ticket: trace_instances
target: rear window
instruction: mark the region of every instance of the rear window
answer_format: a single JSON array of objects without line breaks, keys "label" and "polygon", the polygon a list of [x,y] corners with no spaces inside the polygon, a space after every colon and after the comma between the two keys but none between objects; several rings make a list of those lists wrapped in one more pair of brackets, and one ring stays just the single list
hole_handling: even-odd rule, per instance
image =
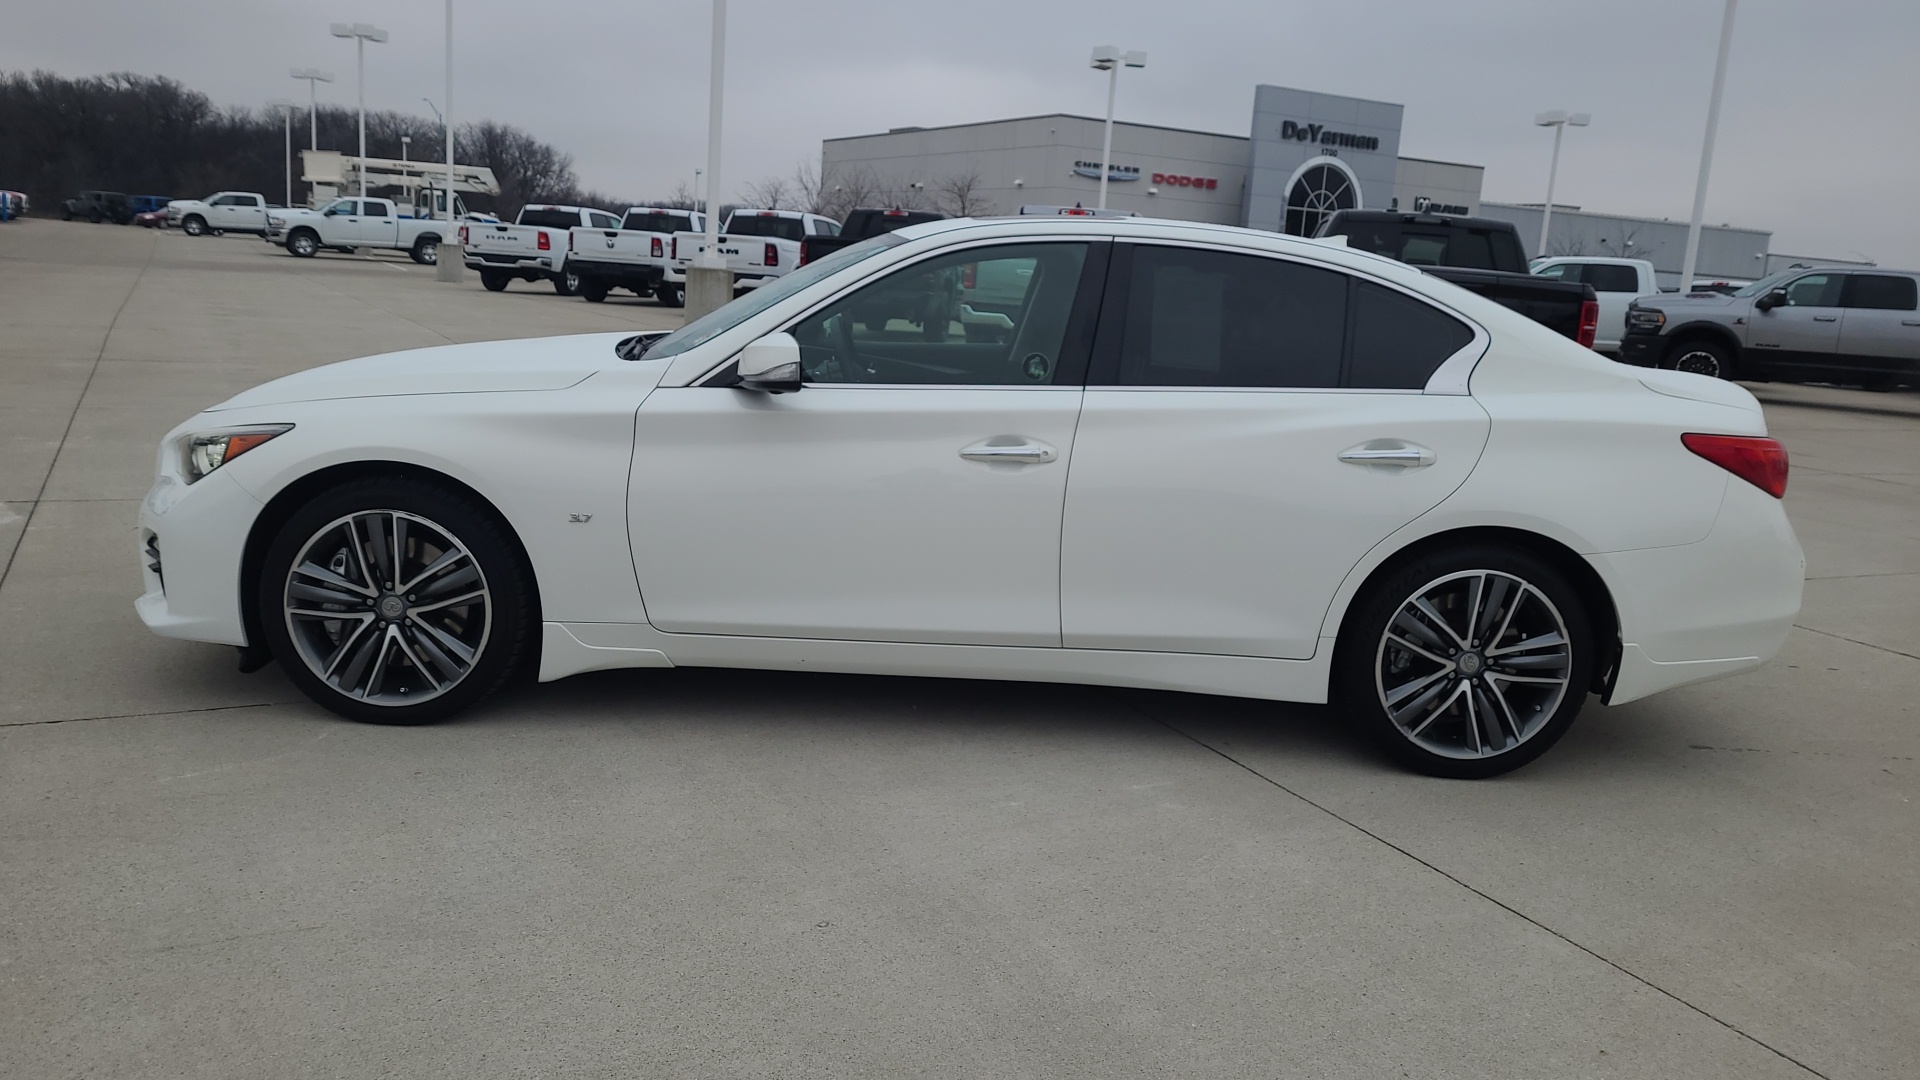
[{"label": "rear window", "polygon": [[798,242],[804,238],[804,224],[801,219],[753,214],[737,215],[730,219],[726,231],[729,236],[765,237]]},{"label": "rear window", "polygon": [[517,224],[528,226],[564,229],[568,229],[581,224],[581,215],[576,210],[540,209],[530,208],[523,208],[518,218]]},{"label": "rear window", "polygon": [[1351,247],[1413,265],[1485,269],[1526,273],[1528,268],[1510,234],[1487,229],[1413,223],[1360,221],[1347,221],[1340,226]]},{"label": "rear window", "polygon": [[1847,285],[1846,306],[1853,308],[1910,311],[1916,309],[1916,301],[1920,299],[1920,291],[1914,279],[1905,276],[1857,274],[1851,276]]},{"label": "rear window", "polygon": [[1634,293],[1639,291],[1638,274],[1633,267],[1609,264],[1585,264],[1582,274],[1583,280],[1598,292]]},{"label": "rear window", "polygon": [[629,231],[671,233],[695,231],[690,215],[685,213],[645,212],[629,212],[620,228]]}]

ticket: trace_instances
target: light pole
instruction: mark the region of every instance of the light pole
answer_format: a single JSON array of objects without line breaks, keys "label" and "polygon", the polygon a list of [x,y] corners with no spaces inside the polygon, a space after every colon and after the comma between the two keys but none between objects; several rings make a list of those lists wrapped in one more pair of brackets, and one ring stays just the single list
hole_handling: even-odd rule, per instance
[{"label": "light pole", "polygon": [[726,0],[712,0],[712,35],[710,67],[708,157],[705,179],[706,209],[703,247],[688,271],[685,317],[690,320],[722,306],[732,299],[732,276],[718,250],[718,218],[721,162],[726,10]]},{"label": "light pole", "polygon": [[1090,67],[1109,73],[1109,91],[1104,131],[1102,158],[1097,207],[1102,210],[1106,209],[1109,174],[1111,169],[1111,151],[1118,73],[1121,67],[1144,68],[1147,58],[1145,51],[1127,51],[1123,53],[1114,45],[1096,46],[1091,55]]},{"label": "light pole", "polygon": [[1679,287],[1682,295],[1690,293],[1695,272],[1707,190],[1736,8],[1737,0],[1726,0],[1708,112],[1694,202],[1689,227]]},{"label": "light pole", "polygon": [[356,40],[359,147],[359,195],[364,198],[366,191],[366,153],[364,79],[364,47],[366,42],[385,43],[389,36],[386,30],[364,23],[335,23],[330,25],[332,35],[339,38],[348,38]]},{"label": "light pole", "polygon": [[1591,117],[1585,113],[1569,113],[1563,110],[1555,110],[1537,114],[1535,120],[1536,126],[1546,126],[1554,128],[1554,143],[1547,192],[1537,253],[1537,257],[1544,257],[1547,253],[1549,231],[1557,174],[1557,166],[1563,132],[1566,126],[1584,127],[1590,125]]},{"label": "light pole", "polygon": [[402,149],[402,157],[403,163],[409,161],[409,148],[411,140],[411,135],[402,134],[400,138]]},{"label": "light pole", "polygon": [[269,107],[282,110],[285,129],[285,146],[286,194],[284,206],[290,209],[293,205],[292,194],[292,164],[291,119],[294,112],[298,107],[296,102],[281,100],[277,100],[269,103]]},{"label": "light pole", "polygon": [[309,82],[310,96],[310,150],[317,150],[317,93],[316,84],[320,82],[330,83],[335,79],[332,73],[312,68],[291,69],[291,77],[297,80],[305,80]]},{"label": "light pole", "polygon": [[443,282],[456,283],[461,282],[465,270],[463,249],[454,213],[454,135],[451,121],[453,106],[453,0],[445,0],[445,56],[444,61],[446,114],[441,117],[444,130],[445,182],[442,197],[445,211],[443,237],[436,254],[436,279]]}]

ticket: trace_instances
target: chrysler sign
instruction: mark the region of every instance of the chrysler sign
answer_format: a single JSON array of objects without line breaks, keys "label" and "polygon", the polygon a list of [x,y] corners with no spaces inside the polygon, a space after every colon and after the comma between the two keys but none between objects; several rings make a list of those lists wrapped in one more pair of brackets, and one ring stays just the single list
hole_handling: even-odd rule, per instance
[{"label": "chrysler sign", "polygon": [[1360,135],[1330,130],[1319,124],[1303,124],[1288,120],[1282,123],[1280,139],[1319,144],[1323,146],[1340,147],[1371,151],[1379,149],[1379,137]]},{"label": "chrysler sign", "polygon": [[[1113,163],[1109,168],[1108,178],[1110,182],[1135,181],[1140,180],[1141,172],[1139,166],[1125,166]],[[1096,179],[1101,176],[1101,161],[1074,161],[1072,170],[1075,175]]]}]

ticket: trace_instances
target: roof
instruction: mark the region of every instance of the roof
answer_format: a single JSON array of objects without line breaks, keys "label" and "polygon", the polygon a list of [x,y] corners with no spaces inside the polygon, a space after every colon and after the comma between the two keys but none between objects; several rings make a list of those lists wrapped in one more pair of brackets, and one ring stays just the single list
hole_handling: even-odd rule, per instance
[{"label": "roof", "polygon": [[[1052,113],[925,127],[903,127],[881,132],[824,139],[823,142],[846,141],[899,134],[907,134],[1016,123],[1036,120],[1059,119],[1082,121],[1097,124],[1105,124],[1103,119],[1075,114]],[[1228,134],[1192,129],[1116,120],[1114,126],[1152,130],[1169,131],[1246,142],[1250,142],[1249,136]]]}]

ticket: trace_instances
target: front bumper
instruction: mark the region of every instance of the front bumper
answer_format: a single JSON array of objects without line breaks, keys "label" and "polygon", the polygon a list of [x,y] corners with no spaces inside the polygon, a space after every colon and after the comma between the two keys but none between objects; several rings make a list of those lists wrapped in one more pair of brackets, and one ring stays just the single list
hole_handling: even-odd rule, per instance
[{"label": "front bumper", "polygon": [[140,506],[136,545],[145,591],[135,602],[136,613],[150,630],[161,636],[241,646],[248,644],[242,613],[241,570],[245,542],[263,506],[222,468],[189,486],[179,477],[162,471]]},{"label": "front bumper", "polygon": [[1620,361],[1637,366],[1648,367],[1657,366],[1658,362],[1665,352],[1666,342],[1661,335],[1653,333],[1629,332],[1620,340],[1618,352]]}]

